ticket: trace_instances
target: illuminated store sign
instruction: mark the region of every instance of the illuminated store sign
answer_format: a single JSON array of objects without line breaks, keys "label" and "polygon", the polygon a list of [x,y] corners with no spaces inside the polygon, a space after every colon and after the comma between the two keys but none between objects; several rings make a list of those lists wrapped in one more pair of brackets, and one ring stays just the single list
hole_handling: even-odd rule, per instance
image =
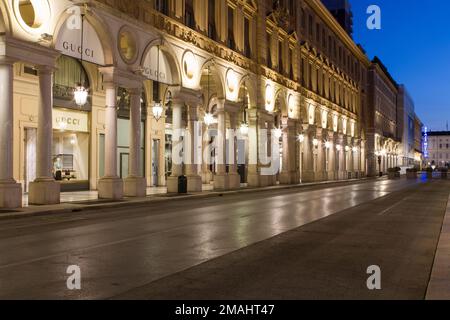
[{"label": "illuminated store sign", "polygon": [[64,23],[58,35],[55,48],[63,54],[80,60],[83,52],[83,60],[102,66],[105,65],[104,54],[100,39],[92,25],[85,21],[84,28],[85,28],[84,33],[83,51],[82,53],[81,36],[81,29],[69,29]]},{"label": "illuminated store sign", "polygon": [[[158,47],[154,45],[149,51],[144,61],[143,66],[143,75],[149,79],[152,80],[171,85],[173,82],[170,65],[168,60],[166,56],[162,52],[158,52]],[[159,68],[158,65],[158,59],[159,61]],[[159,59],[157,58],[159,53]],[[159,69],[159,75],[157,74]]]},{"label": "illuminated store sign", "polygon": [[424,153],[424,157],[427,158],[429,157],[428,148],[428,129],[426,126],[424,129],[423,145]]},{"label": "illuminated store sign", "polygon": [[88,115],[89,114],[85,113],[54,109],[53,112],[53,129],[58,130],[66,131],[83,132],[89,132],[88,123]]}]

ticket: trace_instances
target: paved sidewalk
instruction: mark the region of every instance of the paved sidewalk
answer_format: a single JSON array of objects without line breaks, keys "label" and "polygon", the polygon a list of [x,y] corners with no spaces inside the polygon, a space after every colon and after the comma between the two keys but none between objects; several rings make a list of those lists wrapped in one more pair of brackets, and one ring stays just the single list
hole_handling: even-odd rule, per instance
[{"label": "paved sidewalk", "polygon": [[[90,192],[77,197],[72,197],[74,201],[70,201],[71,194],[63,195],[61,204],[55,205],[31,206],[25,206],[19,209],[12,209],[0,210],[0,219],[13,219],[25,217],[63,213],[80,212],[86,210],[98,210],[112,208],[118,208],[138,206],[144,206],[150,203],[157,202],[191,199],[220,196],[226,194],[233,194],[245,192],[261,192],[269,190],[277,190],[299,188],[303,188],[326,185],[363,183],[363,182],[377,179],[386,180],[386,177],[381,178],[370,178],[335,181],[329,181],[313,183],[308,183],[293,185],[280,185],[261,188],[256,188],[242,187],[241,189],[228,191],[215,191],[208,186],[204,186],[203,191],[198,193],[182,194],[166,194],[163,189],[159,189],[158,192],[149,192],[146,198],[125,198],[121,200],[101,200],[97,199],[96,192]],[[65,203],[64,200],[70,200]]]},{"label": "paved sidewalk", "polygon": [[434,262],[432,273],[427,292],[426,299],[429,300],[450,300],[450,196],[447,205],[446,213],[443,224]]}]

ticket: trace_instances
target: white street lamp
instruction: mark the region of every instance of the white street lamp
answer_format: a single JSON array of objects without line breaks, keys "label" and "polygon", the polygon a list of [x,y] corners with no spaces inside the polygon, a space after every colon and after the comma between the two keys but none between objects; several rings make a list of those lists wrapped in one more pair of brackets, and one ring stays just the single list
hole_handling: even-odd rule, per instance
[{"label": "white street lamp", "polygon": [[204,122],[208,127],[215,123],[215,119],[213,115],[214,114],[208,113],[206,113],[204,117]]},{"label": "white street lamp", "polygon": [[158,103],[155,103],[152,109],[152,112],[154,117],[156,121],[159,121],[163,115],[164,109],[161,103],[160,102],[156,102]]},{"label": "white street lamp", "polygon": [[282,137],[283,133],[281,128],[277,128],[274,130],[274,134],[277,139],[280,139]]},{"label": "white street lamp", "polygon": [[301,144],[302,143],[305,141],[305,137],[304,134],[299,134],[298,136],[298,140]]},{"label": "white street lamp", "polygon": [[[88,96],[88,90],[83,86],[82,81],[82,72],[80,72],[80,81],[77,87],[75,88],[74,93],[74,99],[77,106],[82,107],[87,104]],[[83,63],[84,43],[84,14],[82,14],[81,17],[81,58],[80,56],[81,63],[81,67]]]},{"label": "white street lamp", "polygon": [[77,106],[81,107],[85,105],[86,105],[88,96],[88,90],[82,86],[81,84],[75,88],[74,93],[74,99]]},{"label": "white street lamp", "polygon": [[332,147],[332,143],[328,141],[325,142],[325,147],[326,149],[330,149]]},{"label": "white street lamp", "polygon": [[249,127],[247,123],[242,123],[240,127],[240,131],[243,136],[247,136],[249,132]]},{"label": "white street lamp", "polygon": [[319,144],[319,143],[318,139],[314,138],[316,139],[313,139],[313,144],[316,148]]}]

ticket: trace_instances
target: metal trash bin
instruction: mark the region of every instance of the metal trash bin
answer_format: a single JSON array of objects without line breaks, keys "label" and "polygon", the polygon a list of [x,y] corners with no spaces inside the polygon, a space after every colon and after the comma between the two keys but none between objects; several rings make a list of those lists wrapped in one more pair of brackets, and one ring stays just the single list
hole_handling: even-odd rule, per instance
[{"label": "metal trash bin", "polygon": [[187,184],[188,186],[187,177],[185,176],[179,176],[178,179],[178,193],[181,194],[187,194]]}]

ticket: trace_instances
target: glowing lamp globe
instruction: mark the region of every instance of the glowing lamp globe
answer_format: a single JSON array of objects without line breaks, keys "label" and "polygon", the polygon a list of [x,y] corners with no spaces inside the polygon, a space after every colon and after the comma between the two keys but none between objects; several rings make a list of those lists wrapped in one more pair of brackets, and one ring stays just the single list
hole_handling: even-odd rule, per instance
[{"label": "glowing lamp globe", "polygon": [[152,111],[153,115],[157,122],[158,121],[161,119],[164,110],[163,107],[161,103],[155,103],[152,109]]},{"label": "glowing lamp globe", "polygon": [[74,93],[74,99],[77,106],[81,107],[85,105],[86,105],[88,96],[88,90],[82,86],[79,86],[75,88]]},{"label": "glowing lamp globe", "polygon": [[240,131],[242,135],[247,136],[249,132],[249,128],[248,124],[244,123],[242,123],[240,127]]},{"label": "glowing lamp globe", "polygon": [[319,144],[319,141],[316,139],[313,140],[313,144],[316,148]]},{"label": "glowing lamp globe", "polygon": [[214,116],[210,113],[206,113],[204,117],[204,122],[208,127],[212,125],[215,121]]},{"label": "glowing lamp globe", "polygon": [[274,134],[277,139],[280,139],[282,136],[282,129],[278,128],[274,130]]}]

